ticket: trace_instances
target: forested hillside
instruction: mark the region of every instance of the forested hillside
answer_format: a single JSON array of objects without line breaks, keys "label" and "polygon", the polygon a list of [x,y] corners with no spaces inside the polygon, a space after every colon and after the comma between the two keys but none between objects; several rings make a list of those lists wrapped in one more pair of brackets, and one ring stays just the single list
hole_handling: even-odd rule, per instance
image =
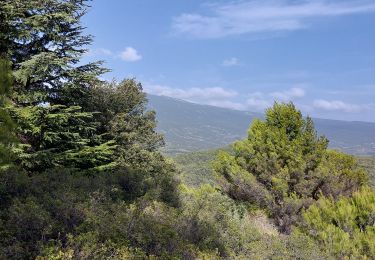
[{"label": "forested hillside", "polygon": [[[163,136],[156,131],[155,112],[148,109],[146,96],[141,83],[134,79],[103,81],[101,75],[108,71],[101,62],[85,63],[81,59],[93,39],[85,33],[80,21],[89,9],[87,0],[5,0],[0,2],[0,200],[0,259],[351,259],[372,259],[375,254],[375,191],[369,185],[368,175],[352,156],[327,149],[328,139],[318,135],[311,118],[303,118],[299,110],[291,103],[277,103],[267,110],[264,120],[255,120],[250,126],[248,137],[236,143],[233,148],[211,154],[197,153],[190,159],[179,159],[179,163],[186,165],[202,162],[189,173],[189,166],[181,173],[175,163],[161,152],[164,142]],[[212,166],[214,179],[208,167],[212,156],[216,157]]]}]

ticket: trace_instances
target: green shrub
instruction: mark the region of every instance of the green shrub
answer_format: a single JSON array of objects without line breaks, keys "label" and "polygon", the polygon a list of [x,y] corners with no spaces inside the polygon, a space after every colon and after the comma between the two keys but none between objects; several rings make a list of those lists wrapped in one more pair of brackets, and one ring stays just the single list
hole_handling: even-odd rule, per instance
[{"label": "green shrub", "polygon": [[333,254],[339,258],[349,257],[357,259],[360,258],[366,258],[370,259],[375,256],[375,191],[369,188],[362,188],[361,190],[353,194],[353,197],[343,197],[336,201],[330,198],[321,198],[318,203],[312,206],[307,210],[303,214],[304,223],[301,228],[304,233],[319,241],[328,252]]}]

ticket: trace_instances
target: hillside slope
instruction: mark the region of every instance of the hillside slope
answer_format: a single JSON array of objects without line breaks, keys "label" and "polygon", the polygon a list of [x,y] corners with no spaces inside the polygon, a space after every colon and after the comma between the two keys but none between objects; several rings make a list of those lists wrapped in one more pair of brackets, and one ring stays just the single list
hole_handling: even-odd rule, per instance
[{"label": "hillside slope", "polygon": [[[149,103],[149,108],[157,111],[158,130],[165,135],[166,141],[166,146],[165,151],[170,154],[177,154],[187,152],[217,148],[225,146],[237,140],[245,137],[249,126],[251,122],[254,118],[263,118],[263,114],[228,109],[205,105],[196,104],[172,98],[162,96],[148,95]],[[319,133],[327,136],[330,141],[330,147],[338,149],[351,154],[360,155],[375,155],[375,123],[361,122],[351,122],[335,120],[321,119],[314,119],[315,124]]]}]

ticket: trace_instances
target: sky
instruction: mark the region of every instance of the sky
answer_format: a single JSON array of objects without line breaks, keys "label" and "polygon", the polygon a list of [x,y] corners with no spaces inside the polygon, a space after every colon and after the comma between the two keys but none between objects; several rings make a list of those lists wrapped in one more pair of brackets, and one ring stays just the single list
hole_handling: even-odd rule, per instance
[{"label": "sky", "polygon": [[86,61],[105,60],[105,66],[113,70],[102,77],[109,80],[114,79],[135,78],[142,83],[144,89],[147,93],[168,96],[189,101],[234,109],[259,112],[272,105],[274,101],[283,102],[292,101],[306,115],[317,117],[342,120],[375,122],[375,0],[249,0],[234,1],[215,0],[180,0],[93,0],[88,13],[83,19],[83,25],[87,27],[86,32],[94,36],[94,41],[82,60]]}]

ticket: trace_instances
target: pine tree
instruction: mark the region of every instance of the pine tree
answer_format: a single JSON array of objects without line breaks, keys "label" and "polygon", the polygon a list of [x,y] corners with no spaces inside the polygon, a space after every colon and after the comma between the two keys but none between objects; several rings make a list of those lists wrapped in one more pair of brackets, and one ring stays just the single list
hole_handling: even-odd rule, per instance
[{"label": "pine tree", "polygon": [[284,104],[275,103],[273,107],[266,110],[266,117],[264,121],[254,120],[249,130],[247,139],[234,144],[234,156],[221,153],[215,165],[215,169],[219,174],[223,188],[229,195],[238,200],[247,201],[270,211],[281,231],[288,233],[292,225],[296,223],[300,217],[301,210],[309,206],[321,196],[331,196],[336,199],[342,195],[348,196],[359,189],[366,181],[366,173],[356,165],[355,159],[351,156],[337,152],[327,150],[328,140],[323,136],[318,137],[311,118],[304,119],[301,114],[292,103]]}]

